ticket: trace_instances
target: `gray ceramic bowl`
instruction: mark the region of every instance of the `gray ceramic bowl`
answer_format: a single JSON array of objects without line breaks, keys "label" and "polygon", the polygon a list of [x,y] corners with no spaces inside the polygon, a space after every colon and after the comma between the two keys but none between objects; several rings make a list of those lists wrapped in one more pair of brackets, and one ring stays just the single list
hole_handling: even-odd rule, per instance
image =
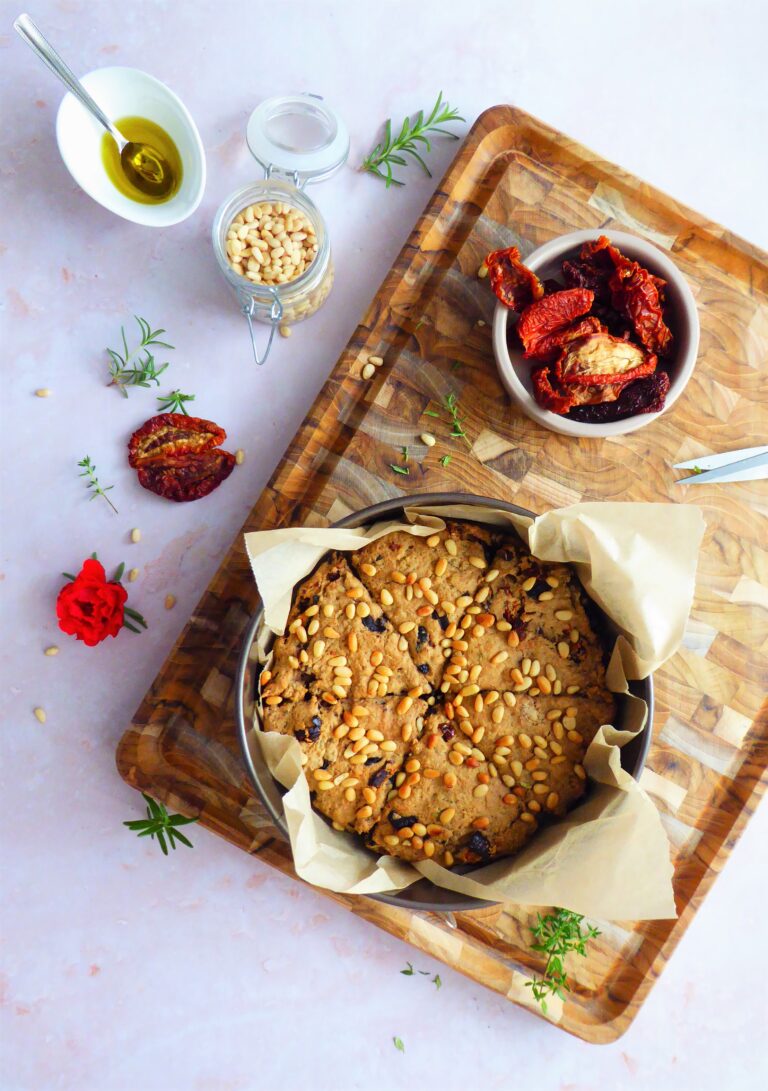
[{"label": "gray ceramic bowl", "polygon": [[[258,795],[268,812],[276,828],[285,839],[289,840],[282,804],[283,788],[271,775],[255,741],[252,726],[246,713],[246,706],[252,703],[255,672],[250,655],[253,642],[263,623],[263,608],[259,606],[247,631],[240,659],[236,683],[236,712],[239,741],[246,767]],[[531,518],[535,515],[528,510],[501,500],[462,493],[440,493],[408,496],[382,502],[347,516],[333,526],[358,528],[386,519],[402,518],[404,507],[461,504],[474,507],[493,507]],[[422,879],[399,893],[372,895],[376,899],[405,909],[444,912],[471,911],[497,903],[462,896]],[[643,767],[650,743],[653,718],[653,691],[652,678],[630,683],[630,691],[648,704],[648,719],[642,732],[621,750],[621,765],[637,780]],[[606,630],[610,633],[616,631],[610,620],[605,618]],[[621,727],[621,706],[617,726]]]}]

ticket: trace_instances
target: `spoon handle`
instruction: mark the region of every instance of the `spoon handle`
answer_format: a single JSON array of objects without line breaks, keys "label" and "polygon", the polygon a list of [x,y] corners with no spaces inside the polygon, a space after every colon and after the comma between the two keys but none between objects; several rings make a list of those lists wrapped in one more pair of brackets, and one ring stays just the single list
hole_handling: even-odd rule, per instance
[{"label": "spoon handle", "polygon": [[14,21],[14,27],[20,36],[47,66],[65,85],[80,102],[113,136],[121,150],[126,141],[74,74],[59,54],[47,40],[28,14],[22,14]]}]

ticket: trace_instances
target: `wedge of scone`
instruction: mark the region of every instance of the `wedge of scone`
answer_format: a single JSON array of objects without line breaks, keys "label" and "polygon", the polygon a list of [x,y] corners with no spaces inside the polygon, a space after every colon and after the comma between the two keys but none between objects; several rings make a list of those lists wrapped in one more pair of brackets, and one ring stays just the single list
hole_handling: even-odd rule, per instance
[{"label": "wedge of scone", "polygon": [[446,528],[427,537],[420,537],[402,532],[393,532],[371,543],[351,556],[351,564],[374,598],[407,641],[411,655],[422,677],[432,687],[439,685],[446,661],[451,653],[451,639],[456,629],[456,621],[464,607],[471,604],[499,540],[498,534],[483,526],[447,521]]},{"label": "wedge of scone", "polygon": [[277,706],[286,700],[297,701],[315,695],[331,706],[342,699],[405,694],[416,696],[426,687],[409,656],[406,640],[395,631],[382,610],[350,568],[345,557],[333,553],[298,590],[289,615],[285,634],[275,639],[273,659],[269,670],[262,674],[261,691],[265,706]]},{"label": "wedge of scone", "polygon": [[490,590],[480,609],[470,607],[459,621],[463,645],[456,649],[444,676],[454,694],[464,692],[465,697],[480,691],[523,693],[528,689],[545,694],[595,694],[605,691],[604,650],[585,609],[585,595],[573,570],[565,565],[543,563],[515,545],[506,545],[499,550],[492,562]]},{"label": "wedge of scone", "polygon": [[616,705],[612,695],[606,691],[595,697],[567,697],[518,695],[511,707],[494,696],[488,704],[488,695],[479,694],[472,700],[470,708],[456,707],[448,699],[431,709],[425,720],[424,738],[437,733],[447,741],[460,741],[493,765],[507,787],[516,794],[534,814],[563,815],[585,792],[585,779],[583,761],[587,748],[601,725],[614,722]]},{"label": "wedge of scone", "polygon": [[332,821],[334,828],[366,833],[378,818],[410,745],[420,732],[427,707],[423,701],[406,697],[339,701],[333,706],[313,697],[305,701],[291,702],[264,708],[264,729],[292,735],[301,745],[305,773],[310,789],[313,806]]},{"label": "wedge of scone", "polygon": [[410,860],[434,859],[448,868],[457,862],[489,861],[498,855],[508,855],[519,851],[537,828],[538,821],[535,814],[525,807],[525,801],[512,791],[482,754],[462,737],[450,733],[430,732],[426,729],[422,737],[410,750],[403,766],[406,776],[395,792],[390,794],[381,817],[371,833],[370,844],[380,851]]}]

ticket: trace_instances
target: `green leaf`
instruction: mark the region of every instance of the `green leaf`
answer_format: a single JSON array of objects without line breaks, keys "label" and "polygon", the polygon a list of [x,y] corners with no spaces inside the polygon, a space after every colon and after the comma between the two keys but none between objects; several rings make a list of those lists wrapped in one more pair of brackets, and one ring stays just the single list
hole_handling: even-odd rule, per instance
[{"label": "green leaf", "polygon": [[432,980],[432,984],[433,982],[438,990],[442,987],[442,983],[441,979],[438,973]]},{"label": "green leaf", "polygon": [[409,475],[409,468],[400,466],[394,464],[390,464],[390,468],[395,472],[402,475]]},{"label": "green leaf", "polygon": [[413,976],[414,972],[411,962],[406,962],[406,969],[400,971],[401,974],[407,976]]},{"label": "green leaf", "polygon": [[192,842],[183,834],[179,830],[169,826],[167,832],[172,844],[175,838],[188,847],[192,848],[193,846]]},{"label": "green leaf", "polygon": [[403,1053],[405,1052],[405,1047],[403,1042],[400,1037],[393,1037],[393,1044],[397,1050]]},{"label": "green leaf", "polygon": [[443,467],[447,467],[451,461],[451,455],[445,455],[440,458],[440,462]]}]

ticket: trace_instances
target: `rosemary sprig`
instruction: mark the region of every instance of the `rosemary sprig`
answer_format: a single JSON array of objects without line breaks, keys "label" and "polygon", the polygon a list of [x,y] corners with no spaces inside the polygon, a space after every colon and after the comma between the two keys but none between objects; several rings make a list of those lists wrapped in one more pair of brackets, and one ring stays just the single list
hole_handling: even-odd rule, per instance
[{"label": "rosemary sprig", "polygon": [[89,497],[90,501],[94,499],[98,496],[102,496],[117,515],[118,511],[106,493],[115,487],[111,485],[105,488],[102,488],[96,475],[96,467],[91,461],[89,456],[86,456],[77,463],[78,467],[82,468],[82,473],[78,476],[89,478],[86,487],[94,490]]},{"label": "rosemary sprig", "polygon": [[138,316],[134,316],[140,330],[140,343],[136,349],[129,351],[124,328],[120,326],[123,349],[123,354],[116,350],[106,348],[111,360],[109,371],[111,379],[107,386],[117,386],[124,398],[128,397],[126,387],[131,386],[149,387],[152,382],[159,386],[159,376],[169,367],[168,363],[157,365],[148,346],[157,346],[173,349],[172,345],[158,338],[167,331],[161,328],[154,331],[146,320]]},{"label": "rosemary sprig", "polygon": [[159,412],[164,413],[181,413],[188,416],[189,415],[184,403],[195,400],[195,395],[185,394],[176,389],[166,396],[158,396],[157,399],[159,403]]},{"label": "rosemary sprig", "polygon": [[407,166],[406,155],[418,162],[430,178],[431,173],[418,149],[426,153],[431,152],[431,145],[426,133],[437,133],[459,140],[458,135],[439,127],[445,123],[466,120],[443,99],[441,91],[429,116],[425,120],[423,111],[419,111],[413,119],[408,116],[404,119],[398,135],[394,137],[391,119],[386,120],[383,138],[362,162],[360,169],[384,179],[387,189],[392,185],[403,186],[403,182],[393,176],[393,165]]},{"label": "rosemary sprig", "polygon": [[526,986],[531,988],[534,998],[540,1004],[543,1014],[547,1012],[547,997],[553,995],[565,1000],[564,991],[570,991],[564,966],[564,957],[571,952],[586,956],[586,941],[601,935],[597,928],[588,925],[584,933],[581,927],[584,916],[559,907],[555,913],[544,916],[537,914],[537,923],[532,930],[537,941],[531,945],[533,950],[548,955],[543,978],[526,982]]},{"label": "rosemary sprig", "polygon": [[136,832],[139,837],[149,836],[153,839],[156,837],[164,855],[168,856],[167,838],[171,848],[175,850],[177,840],[188,847],[194,847],[188,838],[179,831],[178,827],[199,821],[195,818],[190,818],[177,814],[169,815],[164,805],[142,792],[142,796],[147,804],[147,818],[122,822],[124,826]]}]

